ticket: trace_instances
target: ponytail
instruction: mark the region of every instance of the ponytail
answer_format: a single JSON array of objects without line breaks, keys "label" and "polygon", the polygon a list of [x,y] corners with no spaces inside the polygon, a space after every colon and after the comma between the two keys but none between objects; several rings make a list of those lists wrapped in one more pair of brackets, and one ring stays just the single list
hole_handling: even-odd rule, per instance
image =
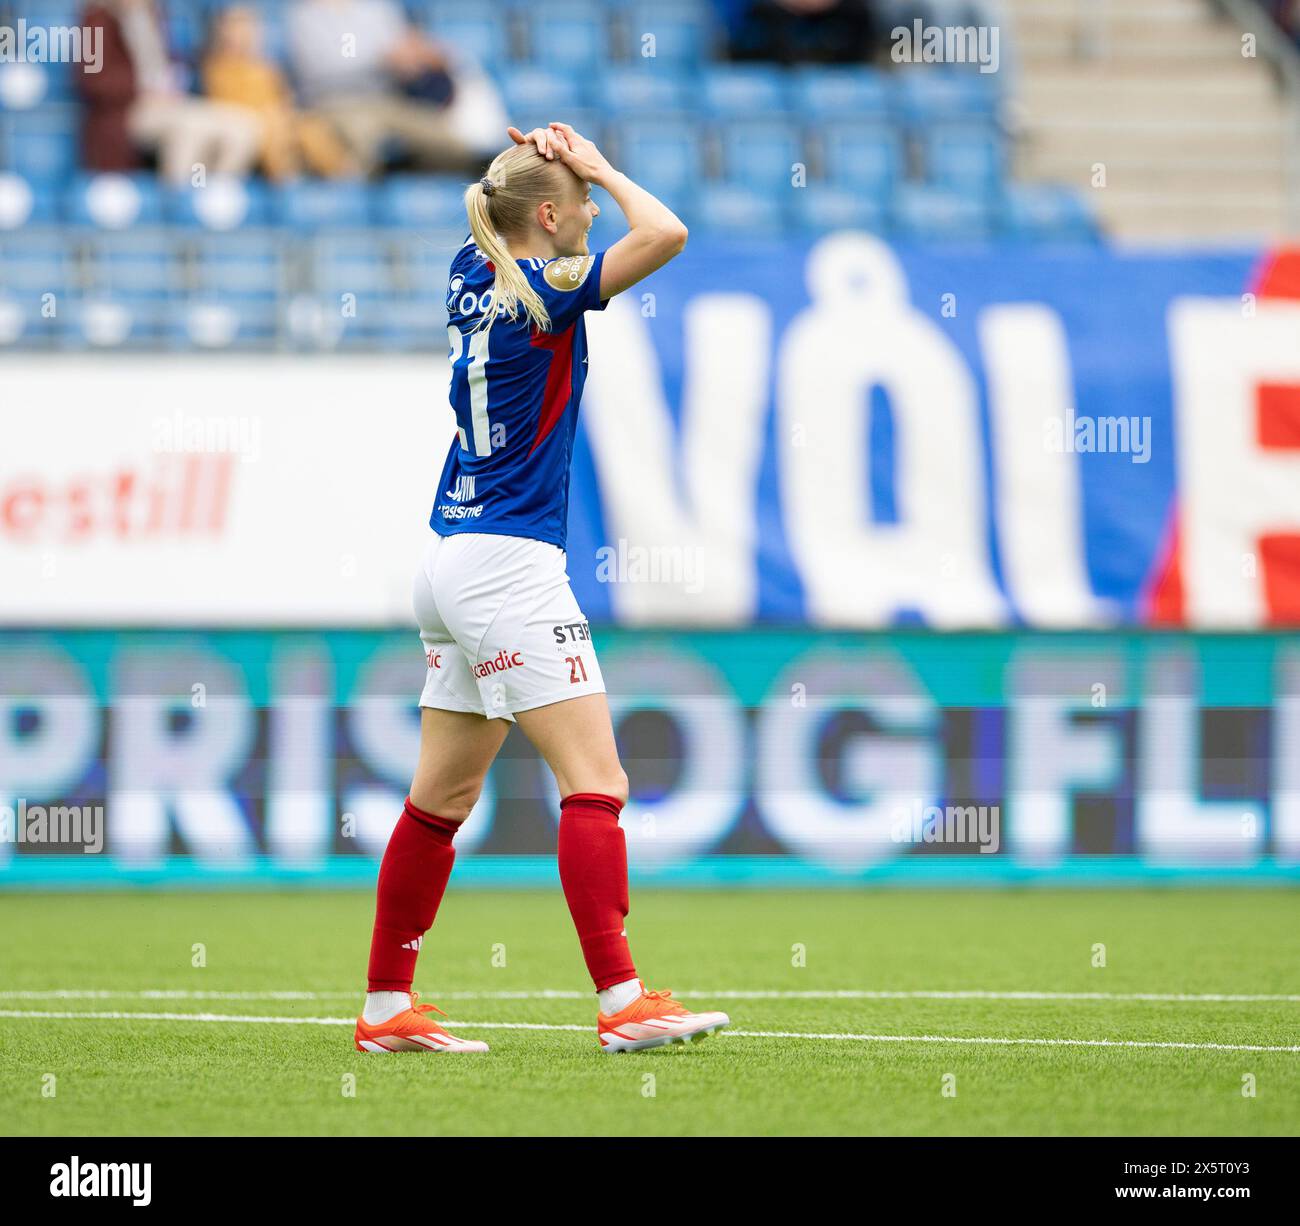
[{"label": "ponytail", "polygon": [[532,326],[542,332],[549,331],[550,319],[544,303],[507,249],[506,245],[490,219],[489,196],[481,182],[470,186],[464,195],[471,233],[477,246],[494,266],[495,278],[492,293],[493,310],[484,314],[478,326],[488,326],[498,310],[513,320],[517,319],[521,307]]},{"label": "ponytail", "polygon": [[495,157],[484,178],[466,188],[464,199],[471,234],[478,247],[494,267],[493,310],[485,315],[478,326],[488,326],[499,310],[515,321],[522,311],[531,326],[542,333],[551,330],[550,316],[542,299],[510,253],[502,234],[524,234],[539,204],[573,188],[561,177],[575,178],[559,161],[551,162],[538,155],[533,145],[516,145]]}]

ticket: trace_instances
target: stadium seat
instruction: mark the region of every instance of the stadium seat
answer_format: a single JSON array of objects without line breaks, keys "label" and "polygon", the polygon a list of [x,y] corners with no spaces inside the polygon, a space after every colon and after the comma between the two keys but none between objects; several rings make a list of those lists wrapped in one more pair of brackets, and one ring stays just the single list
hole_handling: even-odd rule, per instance
[{"label": "stadium seat", "polygon": [[148,296],[142,298],[128,295],[89,295],[73,299],[65,308],[69,335],[92,348],[108,349],[136,347],[154,349],[165,347],[169,341],[175,317],[174,303]]},{"label": "stadium seat", "polygon": [[790,85],[792,101],[797,110],[811,121],[843,121],[856,117],[882,118],[891,114],[895,108],[895,90],[888,75],[876,69],[864,67],[809,67],[794,70]]},{"label": "stadium seat", "polygon": [[273,299],[283,292],[288,254],[283,236],[276,232],[205,234],[190,241],[193,258],[190,271],[191,284],[195,293],[210,298]]},{"label": "stadium seat", "polygon": [[665,63],[693,65],[709,58],[713,49],[714,31],[711,10],[696,4],[677,0],[643,0],[630,6],[624,19],[627,36],[627,55],[630,60],[649,59]]},{"label": "stadium seat", "polygon": [[896,130],[890,127],[864,125],[859,123],[836,123],[826,125],[821,134],[825,177],[832,184],[881,198],[888,195],[905,172],[905,157],[902,141]]},{"label": "stadium seat", "polygon": [[461,230],[465,227],[464,193],[467,181],[459,176],[395,176],[375,187],[375,218],[380,224],[401,228],[423,230],[451,228]]},{"label": "stadium seat", "polygon": [[725,177],[729,182],[761,190],[791,186],[795,164],[807,164],[800,129],[794,121],[777,117],[769,117],[762,120],[731,120],[718,125],[718,134]]},{"label": "stadium seat", "polygon": [[144,171],[130,174],[81,174],[74,177],[64,195],[64,216],[69,223],[111,230],[120,230],[146,224],[157,224],[162,219],[161,192],[156,177]]},{"label": "stadium seat", "polygon": [[992,192],[1000,186],[1005,176],[1005,157],[1000,133],[991,125],[937,126],[925,134],[924,142],[927,182],[959,191]]},{"label": "stadium seat", "polygon": [[1075,242],[1096,242],[1099,237],[1098,227],[1080,196],[1071,189],[1054,185],[1017,183],[1006,185],[1003,191],[1000,232],[1016,240]]},{"label": "stadium seat", "polygon": [[703,175],[703,147],[698,131],[692,126],[678,126],[648,117],[614,126],[618,161],[633,179],[646,185],[650,190],[667,194],[681,193],[692,188]]},{"label": "stadium seat", "polygon": [[594,89],[596,104],[610,116],[635,115],[647,112],[658,114],[689,110],[698,94],[698,83],[694,74],[678,65],[660,64],[655,61],[644,61],[640,63],[607,65],[596,78]]},{"label": "stadium seat", "polygon": [[843,229],[865,230],[874,233],[886,231],[888,218],[885,202],[880,198],[835,185],[820,183],[810,183],[791,194],[791,218],[797,229],[805,233],[814,234]]},{"label": "stadium seat", "polygon": [[390,294],[393,287],[393,264],[384,238],[372,232],[349,235],[335,235],[319,238],[312,244],[312,275],[316,290],[332,296],[347,293],[373,298]]},{"label": "stadium seat", "polygon": [[722,236],[777,237],[785,230],[786,220],[780,197],[745,185],[709,183],[699,189],[693,218],[705,229]]},{"label": "stadium seat", "polygon": [[487,66],[498,64],[509,58],[511,50],[508,24],[500,6],[478,0],[433,0],[429,3],[415,5],[412,10],[418,22],[437,38]]},{"label": "stadium seat", "polygon": [[917,240],[956,241],[980,241],[990,237],[991,221],[988,203],[972,194],[954,192],[927,184],[905,183],[896,188],[894,203],[894,226],[900,237]]},{"label": "stadium seat", "polygon": [[281,224],[300,230],[312,230],[328,227],[363,227],[369,220],[369,192],[364,184],[349,182],[337,183],[306,180],[282,186],[275,190],[271,198],[272,215]]},{"label": "stadium seat", "polygon": [[261,182],[213,176],[204,187],[163,188],[163,216],[170,223],[221,231],[266,224],[271,216],[268,190]]},{"label": "stadium seat", "polygon": [[53,222],[55,218],[51,193],[44,191],[38,192],[21,176],[0,171],[0,230],[16,230],[28,225]]},{"label": "stadium seat", "polygon": [[964,119],[995,118],[998,112],[1000,99],[997,85],[993,77],[971,69],[938,71],[930,67],[922,68],[913,67],[899,74],[899,103],[902,114],[909,123],[921,127],[940,122]]},{"label": "stadium seat", "polygon": [[502,74],[500,83],[505,103],[513,121],[520,125],[547,122],[585,107],[587,101],[586,80],[571,72],[559,72],[548,66],[530,65],[517,65]]},{"label": "stadium seat", "polygon": [[785,73],[774,66],[760,65],[717,65],[705,69],[701,75],[699,97],[706,113],[722,118],[747,118],[762,114],[787,111],[790,104]]},{"label": "stadium seat", "polygon": [[128,296],[142,301],[170,297],[183,291],[185,275],[184,255],[171,243],[138,233],[107,234],[90,245],[83,258],[83,282],[96,294],[115,297]]},{"label": "stadium seat", "polygon": [[279,332],[280,316],[277,303],[269,299],[225,293],[219,297],[194,296],[177,303],[171,317],[169,339],[173,347],[183,349],[193,348],[215,350],[237,346],[266,347],[276,340]]},{"label": "stadium seat", "polygon": [[0,112],[0,167],[23,176],[38,190],[43,187],[62,186],[76,170],[78,162],[77,123],[75,108],[66,106],[43,106],[19,114]]},{"label": "stadium seat", "polygon": [[605,62],[610,56],[610,43],[604,6],[592,0],[547,0],[546,4],[529,3],[521,8],[529,57],[533,63],[555,67],[571,73],[584,74],[590,71],[591,65]]}]

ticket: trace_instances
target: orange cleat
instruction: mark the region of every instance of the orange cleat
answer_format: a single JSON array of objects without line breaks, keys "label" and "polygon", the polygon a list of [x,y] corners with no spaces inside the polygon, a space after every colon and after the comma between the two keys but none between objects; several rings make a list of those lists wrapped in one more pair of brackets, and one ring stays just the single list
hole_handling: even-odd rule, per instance
[{"label": "orange cleat", "polygon": [[672,997],[671,991],[646,991],[642,984],[642,994],[623,1010],[611,1016],[598,1013],[598,1035],[602,1050],[606,1052],[640,1051],[675,1043],[699,1042],[721,1027],[731,1023],[728,1015],[721,1012],[692,1013]]},{"label": "orange cleat", "polygon": [[418,993],[412,992],[412,1006],[384,1022],[372,1025],[365,1022],[364,1015],[358,1018],[355,1034],[356,1050],[366,1052],[385,1052],[414,1051],[442,1053],[457,1053],[486,1052],[490,1049],[485,1042],[461,1039],[451,1034],[427,1016],[430,1012],[445,1013],[432,1004],[418,1004]]}]

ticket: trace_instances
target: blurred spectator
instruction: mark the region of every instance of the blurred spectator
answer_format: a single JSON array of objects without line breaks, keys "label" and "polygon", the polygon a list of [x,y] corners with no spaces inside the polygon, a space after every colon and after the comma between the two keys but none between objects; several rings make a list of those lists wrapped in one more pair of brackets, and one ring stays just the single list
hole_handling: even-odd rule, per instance
[{"label": "blurred spectator", "polygon": [[1300,0],[1266,0],[1267,5],[1274,19],[1281,29],[1295,42],[1300,46]]},{"label": "blurred spectator", "polygon": [[102,30],[102,71],[89,73],[83,63],[76,79],[83,106],[82,139],[83,165],[96,171],[128,171],[140,165],[142,151],[156,153],[160,175],[176,185],[190,182],[195,164],[214,174],[246,175],[257,156],[260,134],[257,118],[245,109],[184,94],[180,69],[170,59],[161,15],[153,0],[97,0],[85,9],[80,24]]},{"label": "blurred spectator", "polygon": [[755,60],[787,64],[806,63],[839,64],[862,63],[872,58],[879,46],[879,32],[870,0],[751,0],[745,13],[732,27],[730,38],[730,57],[734,60]]},{"label": "blurred spectator", "polygon": [[365,172],[381,168],[393,146],[426,168],[473,172],[498,151],[507,121],[501,101],[489,79],[476,66],[409,25],[401,8],[390,0],[295,0],[288,13],[288,47],[292,69],[304,102],[331,121]]},{"label": "blurred spectator", "polygon": [[282,70],[263,55],[261,19],[251,7],[237,6],[224,10],[213,22],[209,50],[201,66],[205,94],[214,100],[245,108],[255,114],[261,130],[260,165],[269,180],[284,181],[297,177],[305,167],[326,178],[359,174],[359,166],[325,118],[295,110],[292,94]]}]

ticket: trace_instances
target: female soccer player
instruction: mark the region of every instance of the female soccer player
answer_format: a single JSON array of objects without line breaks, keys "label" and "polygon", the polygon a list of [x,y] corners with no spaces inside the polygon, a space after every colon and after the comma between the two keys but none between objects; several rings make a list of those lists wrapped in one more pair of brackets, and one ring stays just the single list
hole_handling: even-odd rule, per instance
[{"label": "female soccer player", "polygon": [[[455,1037],[435,1022],[410,989],[423,935],[433,924],[454,860],[453,837],[470,812],[512,721],[518,723],[553,771],[562,796],[557,855],[562,886],[598,996],[597,1036],[604,1051],[639,1050],[705,1035],[730,1022],[725,1013],[690,1013],[667,992],[648,992],[635,974],[624,926],[628,905],[626,847],[618,819],[628,793],[590,632],[568,583],[564,553],[570,459],[588,357],[583,312],[598,309],[682,252],[688,231],[671,210],[610,165],[594,145],[564,123],[528,133],[508,129],[514,143],[465,194],[471,236],[452,260],[447,297],[452,368],[450,395],[458,426],[437,489],[430,525],[434,531],[415,581],[414,602],[427,662],[419,759],[408,799],[381,860],[365,1009],[356,1026],[355,1045],[365,1051],[485,1052],[487,1044]],[[588,232],[598,212],[589,185],[605,188],[625,214],[629,232],[606,251],[588,255]]]}]

